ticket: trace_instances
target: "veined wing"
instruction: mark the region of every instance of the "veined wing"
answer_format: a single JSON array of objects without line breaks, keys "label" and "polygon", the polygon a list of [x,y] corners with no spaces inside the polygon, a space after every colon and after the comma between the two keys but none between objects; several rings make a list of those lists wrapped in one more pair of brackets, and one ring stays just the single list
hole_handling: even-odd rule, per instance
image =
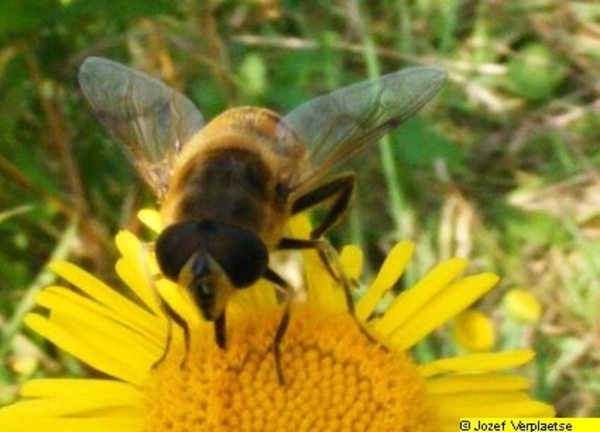
[{"label": "veined wing", "polygon": [[80,67],[78,77],[81,88],[93,111],[106,128],[123,142],[137,170],[153,189],[160,199],[166,191],[174,160],[181,148],[204,124],[203,116],[188,98],[170,88],[160,81],[110,60],[96,57],[88,57]]},{"label": "veined wing", "polygon": [[284,135],[283,130],[290,128],[304,141],[309,152],[310,169],[300,177],[295,186],[296,190],[301,191],[318,181],[335,165],[376,142],[384,135],[401,124],[438,93],[446,77],[445,69],[436,66],[409,68],[350,86],[306,102],[295,109],[282,120],[280,135]]}]

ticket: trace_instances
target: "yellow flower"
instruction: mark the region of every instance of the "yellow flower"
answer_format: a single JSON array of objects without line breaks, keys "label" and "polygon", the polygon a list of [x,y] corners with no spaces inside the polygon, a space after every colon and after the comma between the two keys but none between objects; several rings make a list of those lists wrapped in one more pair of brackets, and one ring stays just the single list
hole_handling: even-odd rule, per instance
[{"label": "yellow flower", "polygon": [[[529,398],[527,380],[505,371],[531,361],[534,353],[528,350],[469,355],[416,365],[407,350],[469,306],[495,285],[498,277],[487,273],[461,277],[467,262],[457,259],[442,262],[414,286],[399,295],[381,312],[380,301],[397,281],[415,249],[411,243],[402,242],[392,250],[374,281],[355,305],[355,317],[348,313],[343,291],[313,250],[303,253],[306,276],[306,301],[293,304],[290,324],[281,344],[284,385],[278,382],[272,350],[273,336],[283,312],[272,286],[265,281],[235,293],[227,308],[227,350],[220,350],[215,342],[212,323],[204,322],[184,290],[168,280],[153,277],[157,270],[154,260],[141,242],[129,232],[120,232],[115,240],[122,257],[115,267],[127,290],[121,293],[73,265],[62,261],[53,264],[51,269],[75,287],[50,286],[37,297],[37,304],[47,313],[31,312],[25,321],[32,329],[103,374],[99,379],[35,379],[22,386],[22,401],[0,409],[1,429],[22,432],[48,430],[55,432],[80,431],[142,432],[161,431],[434,431],[455,430],[460,416],[553,416],[552,407]],[[358,248],[346,247],[340,257],[340,264],[351,279],[359,276],[362,256]],[[165,312],[164,301],[186,321],[192,339],[186,348],[181,327]],[[299,223],[295,231],[307,232],[306,224]]]},{"label": "yellow flower", "polygon": [[525,289],[519,288],[514,288],[505,294],[503,301],[504,307],[507,312],[507,315],[518,321],[523,322],[535,323],[540,319],[542,311],[542,306],[535,296]]},{"label": "yellow flower", "polygon": [[467,310],[458,315],[454,323],[453,330],[453,335],[456,342],[462,347],[467,350],[476,352],[489,351],[494,345],[496,341],[496,335],[493,323],[491,319],[482,313],[474,310]]}]

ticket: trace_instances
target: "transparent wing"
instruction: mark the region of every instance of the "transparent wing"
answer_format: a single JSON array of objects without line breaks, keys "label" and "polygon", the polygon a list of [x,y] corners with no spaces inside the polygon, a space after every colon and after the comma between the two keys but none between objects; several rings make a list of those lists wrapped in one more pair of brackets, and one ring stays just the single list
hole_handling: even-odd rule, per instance
[{"label": "transparent wing", "polygon": [[117,63],[103,58],[91,57],[85,60],[80,67],[78,77],[81,88],[92,109],[103,125],[123,142],[137,170],[161,198],[168,184],[174,159],[182,147],[204,124],[203,116],[190,100],[158,80]]},{"label": "transparent wing", "polygon": [[304,141],[309,152],[309,170],[300,177],[295,186],[299,191],[317,182],[336,164],[350,157],[365,148],[377,142],[380,137],[401,124],[438,93],[446,77],[445,69],[435,66],[410,68],[374,79],[362,82],[314,99],[301,105],[282,119],[280,135],[284,135],[283,130],[290,128]]}]

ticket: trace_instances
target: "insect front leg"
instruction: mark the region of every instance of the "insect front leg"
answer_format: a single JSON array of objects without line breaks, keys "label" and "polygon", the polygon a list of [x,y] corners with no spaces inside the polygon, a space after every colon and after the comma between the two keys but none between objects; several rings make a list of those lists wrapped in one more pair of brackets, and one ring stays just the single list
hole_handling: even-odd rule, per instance
[{"label": "insect front leg", "polygon": [[214,322],[215,338],[216,343],[219,347],[224,350],[226,349],[226,327],[225,310]]},{"label": "insect front leg", "polygon": [[267,280],[274,283],[284,294],[284,310],[273,340],[273,351],[276,370],[277,375],[280,385],[284,385],[285,383],[281,362],[281,343],[289,324],[291,304],[293,297],[293,289],[281,276],[268,267],[263,277]]},{"label": "insect front leg", "polygon": [[164,300],[161,299],[160,306],[165,315],[169,317],[168,322],[168,329],[167,338],[164,351],[160,357],[153,365],[154,368],[164,361],[168,353],[172,340],[172,329],[173,323],[177,324],[183,331],[184,345],[184,355],[180,363],[180,367],[183,367],[187,360],[188,354],[190,350],[190,330],[188,322]]},{"label": "insect front leg", "polygon": [[161,274],[152,274],[150,268],[149,257],[153,250],[153,245],[148,244],[144,244],[140,253],[140,257],[141,267],[144,273],[146,279],[152,287],[152,291],[156,296],[156,302],[161,311],[167,318],[167,332],[164,350],[160,356],[152,365],[152,369],[158,367],[167,357],[173,338],[173,325],[177,324],[183,331],[185,353],[181,363],[182,367],[186,361],[188,353],[190,349],[190,330],[188,322],[161,297],[156,286],[157,281],[165,277]]}]

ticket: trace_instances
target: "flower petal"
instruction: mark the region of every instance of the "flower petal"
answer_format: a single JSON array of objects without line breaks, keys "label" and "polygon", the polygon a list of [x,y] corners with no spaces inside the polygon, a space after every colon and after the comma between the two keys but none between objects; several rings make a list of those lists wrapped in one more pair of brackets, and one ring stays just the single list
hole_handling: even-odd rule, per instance
[{"label": "flower petal", "polygon": [[164,223],[161,215],[158,211],[150,209],[141,209],[137,214],[138,220],[140,220],[143,224],[156,233],[160,233],[164,228]]},{"label": "flower petal", "polygon": [[[316,251],[309,250],[303,252],[305,268],[305,274],[306,284],[309,288],[307,293],[308,303],[317,304],[333,313],[342,313],[346,312],[348,307],[345,294],[342,285],[331,276],[330,272],[323,263],[321,256]],[[335,262],[332,260],[340,260],[337,256],[331,258],[331,269],[338,274],[338,270],[342,268],[339,261]]]},{"label": "flower petal", "polygon": [[117,261],[115,266],[116,272],[120,279],[133,291],[143,304],[149,308],[154,314],[160,316],[160,303],[159,296],[156,289],[148,289],[152,286],[155,286],[155,283],[149,283],[149,279],[145,276],[141,275],[133,266],[131,266],[129,261],[122,258]]},{"label": "flower petal", "polygon": [[73,395],[65,395],[39,399],[29,400],[25,400],[2,409],[2,412],[8,411],[14,416],[22,416],[20,418],[35,417],[49,418],[63,416],[80,417],[87,417],[92,414],[102,416],[106,415],[110,416],[116,413],[127,414],[127,410],[123,411],[123,407],[127,407],[130,411],[129,415],[134,414],[141,403],[141,392],[134,396],[130,393],[125,394],[119,391],[113,392],[95,392]]},{"label": "flower petal", "polygon": [[452,332],[454,340],[463,348],[470,351],[479,352],[490,351],[496,342],[496,333],[493,321],[487,315],[475,310],[468,310],[459,314],[454,321]]},{"label": "flower petal", "polygon": [[[388,345],[397,349],[406,350],[413,346],[423,338],[472,304],[495,286],[499,279],[496,275],[489,273],[466,277],[447,287],[417,311],[407,321],[400,325],[385,339]],[[382,324],[377,323],[374,329],[377,335],[383,330],[389,330],[389,326],[382,328]]]},{"label": "flower petal", "polygon": [[384,315],[377,324],[378,330],[381,334],[386,335],[396,330],[400,326],[409,321],[430,302],[437,296],[447,288],[450,283],[461,275],[467,266],[467,261],[460,259],[450,259],[439,264],[431,270],[418,282],[412,287],[407,289],[396,297]]},{"label": "flower petal", "polygon": [[42,431],[63,432],[104,432],[108,431],[115,432],[129,432],[142,430],[142,419],[140,415],[129,418],[94,417],[88,418],[37,418],[28,413],[24,415],[17,415],[7,408],[3,408],[0,412],[0,424],[2,424],[3,430],[23,432],[38,432]]},{"label": "flower petal", "polygon": [[414,252],[415,245],[410,242],[400,242],[391,250],[383,264],[375,280],[362,297],[357,302],[355,306],[355,315],[361,322],[366,322],[373,312],[385,294],[397,281],[404,271],[408,263]]},{"label": "flower petal", "polygon": [[77,319],[70,317],[65,320],[67,324],[58,324],[63,319],[55,318],[49,319],[33,312],[25,316],[24,321],[28,326],[60,347],[91,366],[112,376],[140,386],[145,380],[152,364],[159,356],[155,347],[151,350],[147,348],[147,340],[110,320],[94,317],[87,313]]},{"label": "flower petal", "polygon": [[112,322],[118,322],[136,332],[141,334],[150,341],[154,341],[157,348],[161,346],[164,338],[166,323],[164,323],[156,316],[151,314],[146,310],[140,307],[135,307],[127,310],[128,314],[116,311],[96,302],[93,300],[67,288],[56,286],[49,286],[36,295],[36,303],[50,310],[51,314],[61,313],[65,315],[78,317],[82,314],[90,313],[108,320]]},{"label": "flower petal", "polygon": [[43,379],[35,379],[24,384],[20,392],[23,397],[34,398],[60,396],[70,396],[99,393],[116,395],[125,401],[128,397],[134,400],[139,397],[139,390],[129,384],[123,382],[111,380],[91,379],[70,379],[47,378]]},{"label": "flower petal", "polygon": [[354,245],[350,245],[344,247],[341,252],[340,257],[340,262],[345,273],[347,277],[351,280],[357,280],[361,273],[363,265],[364,257],[361,249]]},{"label": "flower petal", "polygon": [[428,378],[437,375],[452,372],[467,372],[500,370],[520,366],[530,361],[535,355],[534,351],[526,349],[520,350],[506,351],[494,353],[472,354],[464,356],[447,358],[438,360],[419,366],[419,371],[421,375]]},{"label": "flower petal", "polygon": [[160,279],[156,284],[158,292],[164,301],[170,306],[171,310],[177,311],[181,318],[187,322],[188,322],[191,327],[201,324],[200,323],[205,321],[200,314],[198,308],[192,299],[189,291],[177,284],[167,279]]},{"label": "flower petal", "polygon": [[53,261],[49,266],[51,270],[100,303],[126,316],[135,312],[140,307],[123,295],[85,271],[71,263],[63,261]]},{"label": "flower petal", "polygon": [[250,287],[235,291],[232,296],[227,306],[227,315],[231,313],[236,314],[250,310],[263,311],[273,307],[277,304],[277,299],[275,290],[273,284],[263,279],[262,279]]},{"label": "flower petal", "polygon": [[478,374],[472,373],[465,373],[439,377],[427,380],[426,385],[429,391],[434,394],[455,394],[474,391],[511,391],[524,390],[530,387],[527,379],[521,376],[497,373],[482,373]]},{"label": "flower petal", "polygon": [[435,398],[441,412],[448,418],[473,417],[554,417],[554,409],[550,406],[544,403],[533,400],[526,394],[517,392],[472,392],[467,394],[442,396]]},{"label": "flower petal", "polygon": [[162,276],[155,259],[150,245],[144,244],[130,232],[126,231],[120,231],[115,238],[116,245],[123,258],[119,259],[116,265],[117,274],[136,295],[141,301],[156,313],[159,311],[158,296],[156,292],[155,281]]}]

